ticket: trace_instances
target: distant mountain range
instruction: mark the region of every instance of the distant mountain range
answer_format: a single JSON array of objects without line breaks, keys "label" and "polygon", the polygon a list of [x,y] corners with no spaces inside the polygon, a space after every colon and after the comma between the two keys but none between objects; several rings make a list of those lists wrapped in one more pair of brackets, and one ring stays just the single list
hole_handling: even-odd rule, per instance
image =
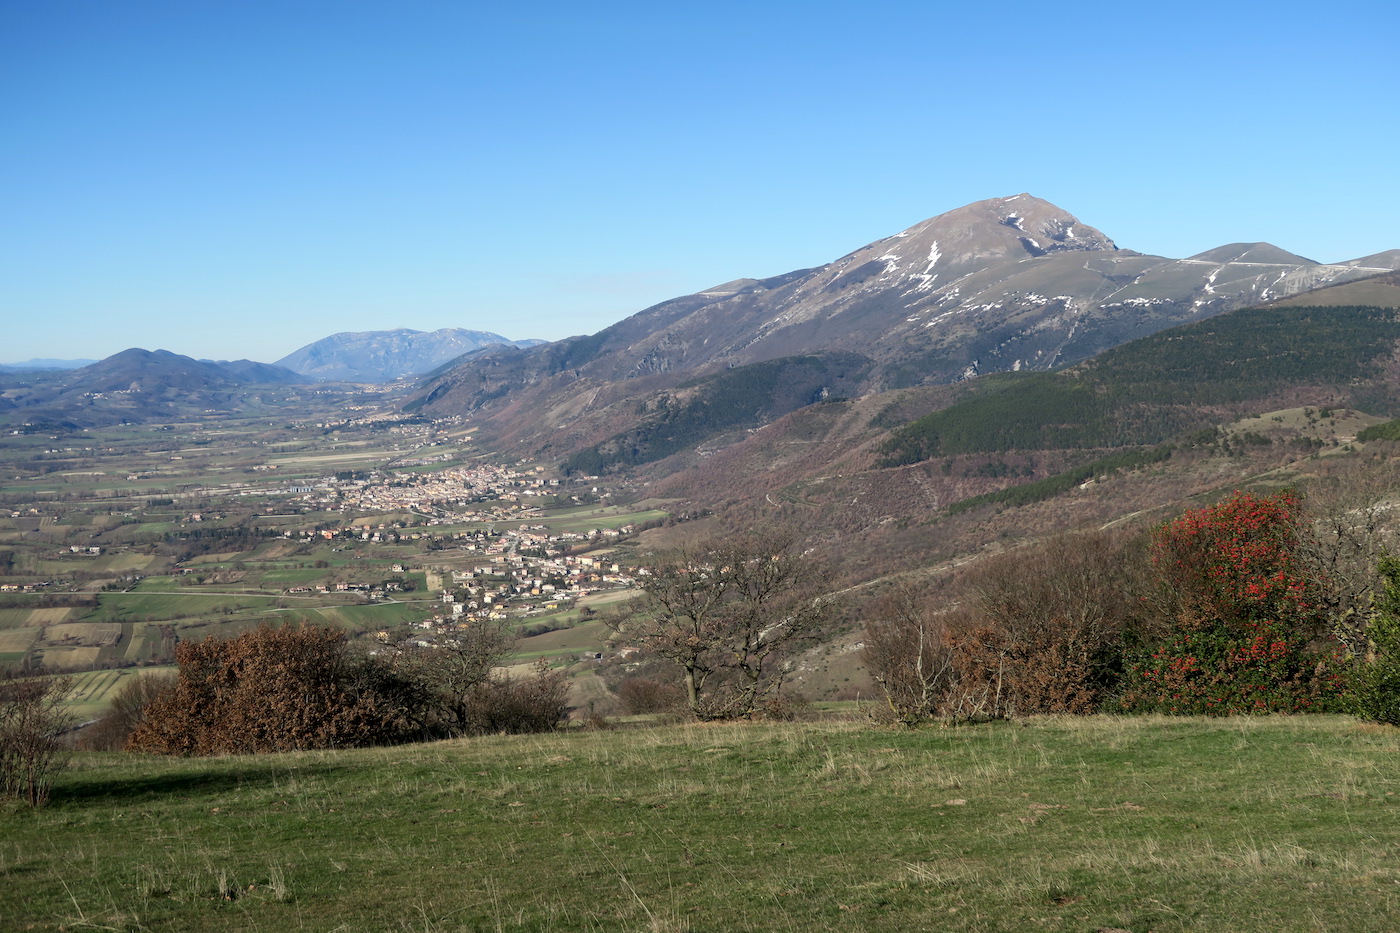
[{"label": "distant mountain range", "polygon": [[197,360],[164,350],[150,351],[138,348],[132,348],[70,373],[69,390],[104,393],[117,392],[162,394],[172,390],[184,392],[223,388],[248,384],[292,384],[306,382],[303,377],[285,368],[246,360],[228,361]]},{"label": "distant mountain range", "polygon": [[453,360],[488,346],[498,345],[521,348],[542,344],[540,340],[512,340],[495,333],[457,328],[444,328],[429,333],[402,328],[384,331],[338,333],[309,344],[278,360],[277,365],[320,381],[385,382],[427,373]]},{"label": "distant mountain range", "polygon": [[[865,246],[831,263],[763,280],[742,279],[650,307],[594,335],[531,346],[501,340],[438,363],[404,407],[429,416],[467,415],[484,451],[551,460],[574,474],[624,473],[614,489],[662,503],[678,522],[646,533],[644,548],[740,528],[784,526],[830,557],[841,585],[859,586],[898,573],[948,572],[979,555],[1075,527],[1145,526],[1232,488],[1272,488],[1387,468],[1400,447],[1400,376],[1400,249],[1325,265],[1266,243],[1229,244],[1178,260],[1133,253],[1054,205],[1022,194],[967,205]],[[235,411],[298,412],[306,395],[338,391],[333,386],[255,384],[322,377],[264,364],[198,361],[162,351],[129,350],[81,370],[0,377],[0,420],[29,427],[208,418]],[[302,349],[300,367],[376,381],[432,364],[442,333],[388,332],[337,335]],[[846,663],[854,634],[812,665]]]},{"label": "distant mountain range", "polygon": [[596,470],[648,462],[728,431],[747,430],[820,399],[953,383],[991,372],[1053,369],[1171,326],[1400,268],[1400,250],[1323,265],[1266,243],[1230,244],[1178,260],[1120,249],[1109,237],[1053,204],[1022,194],[968,204],[856,250],[831,263],[762,280],[740,279],[648,308],[596,334],[528,348],[486,348],[430,379],[409,407],[428,415],[471,414],[487,436],[520,453],[562,457],[584,454],[575,465]]},{"label": "distant mountain range", "polygon": [[[524,348],[545,343],[537,339],[513,340],[495,333],[457,328],[444,328],[430,332],[401,328],[381,331],[337,333],[302,347],[272,364],[248,361],[216,362],[246,382],[280,383],[302,381],[288,378],[283,369],[315,381],[388,382],[429,373],[445,364],[485,347],[499,345]],[[19,373],[77,370],[101,361],[86,359],[32,359],[12,364],[0,364],[0,372]]]},{"label": "distant mountain range", "polygon": [[401,329],[386,331],[336,334],[302,348],[275,365],[247,360],[227,361],[198,360],[165,350],[128,349],[100,361],[35,360],[0,368],[0,423],[27,425],[34,429],[65,430],[113,423],[176,420],[209,411],[241,410],[256,396],[256,404],[274,404],[274,394],[253,389],[332,381],[385,383],[418,375],[492,345],[527,347],[542,343],[537,340],[510,341],[497,334],[459,329],[444,329],[430,333]]},{"label": "distant mountain range", "polygon": [[[1400,407],[1400,250],[1324,265],[1266,243],[1229,244],[1179,260],[1133,253],[1052,204],[1021,194],[961,207],[819,267],[762,280],[743,279],[656,305],[590,336],[531,346],[497,343],[466,350],[426,377],[404,407],[429,416],[467,415],[484,451],[553,461],[574,474],[624,473],[618,487],[664,503],[684,528],[658,529],[648,545],[737,528],[781,524],[830,554],[844,584],[859,585],[902,570],[927,570],[1068,528],[1155,521],[1234,486],[1278,487],[1349,469],[1378,470],[1394,459]],[[130,350],[80,370],[0,376],[0,420],[12,429],[61,431],[100,423],[216,419],[241,412],[299,413],[308,395],[339,391],[277,365],[200,361],[161,351]],[[440,359],[418,345],[443,344],[442,334],[394,331],[332,337],[307,347],[300,366],[375,380]]]},{"label": "distant mountain range", "polygon": [[[163,351],[129,350],[93,365],[67,372],[5,375],[0,403],[8,421],[35,416],[78,425],[171,418],[177,410],[236,408],[252,386],[327,380],[382,382],[427,375],[406,408],[432,417],[470,414],[483,440],[505,453],[556,459],[574,471],[601,472],[714,454],[762,427],[817,402],[885,398],[879,417],[887,429],[923,414],[897,393],[919,390],[925,407],[990,373],[1055,371],[1146,335],[1248,306],[1284,301],[1340,303],[1308,297],[1346,289],[1351,304],[1389,307],[1400,249],[1326,265],[1266,243],[1228,244],[1179,260],[1122,250],[1111,238],[1051,203],[1022,194],[967,205],[855,250],[834,262],[761,280],[740,279],[648,308],[595,334],[548,343],[468,330],[346,332],[309,344],[274,364],[198,361]],[[925,456],[927,441],[911,438],[905,456]]]},{"label": "distant mountain range", "polygon": [[229,362],[198,360],[166,351],[132,348],[78,369],[11,375],[0,386],[0,421],[68,429],[124,422],[141,422],[182,419],[207,410],[239,410],[249,403],[248,388],[259,386],[289,386],[310,382],[304,377],[283,367],[243,360]]},{"label": "distant mountain range", "polygon": [[11,364],[0,364],[0,372],[23,372],[77,369],[98,361],[87,359],[64,360],[60,359],[31,359]]}]

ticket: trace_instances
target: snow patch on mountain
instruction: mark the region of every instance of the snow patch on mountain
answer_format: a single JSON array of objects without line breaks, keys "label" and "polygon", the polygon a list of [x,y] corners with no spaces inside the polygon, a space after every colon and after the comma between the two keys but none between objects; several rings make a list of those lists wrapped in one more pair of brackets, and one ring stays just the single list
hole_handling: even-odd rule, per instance
[{"label": "snow patch on mountain", "polygon": [[928,261],[923,273],[924,275],[928,275],[941,257],[938,243],[935,239],[931,244],[928,257]]},{"label": "snow patch on mountain", "polygon": [[1101,305],[1102,308],[1133,307],[1131,308],[1146,308],[1169,302],[1168,299],[1136,297],[1132,297],[1110,304]]},{"label": "snow patch on mountain", "polygon": [[932,327],[951,317],[964,313],[964,309],[957,309],[949,311],[943,312],[924,324],[924,328]]},{"label": "snow patch on mountain", "polygon": [[1223,266],[1210,272],[1202,285],[1202,289],[1205,294],[1210,295],[1215,293],[1214,283],[1218,275],[1225,267]]}]

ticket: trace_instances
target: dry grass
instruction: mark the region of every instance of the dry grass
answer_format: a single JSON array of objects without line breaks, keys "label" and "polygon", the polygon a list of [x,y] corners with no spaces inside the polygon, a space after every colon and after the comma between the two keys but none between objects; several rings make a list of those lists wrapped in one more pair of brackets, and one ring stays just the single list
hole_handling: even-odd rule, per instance
[{"label": "dry grass", "polygon": [[86,924],[149,930],[795,930],[1098,930],[1163,931],[1390,930],[1400,894],[1400,774],[1394,769],[1400,733],[1333,717],[1220,720],[1094,718],[890,732],[850,723],[690,726],[447,742],[422,747],[190,761],[88,755],[63,779],[48,810],[8,816],[0,846],[0,915],[38,930]]}]

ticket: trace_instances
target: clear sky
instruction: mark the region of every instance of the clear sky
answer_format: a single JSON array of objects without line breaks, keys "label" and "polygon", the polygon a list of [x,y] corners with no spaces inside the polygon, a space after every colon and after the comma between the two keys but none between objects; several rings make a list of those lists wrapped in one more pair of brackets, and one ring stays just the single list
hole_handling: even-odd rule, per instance
[{"label": "clear sky", "polygon": [[1230,242],[1263,240],[1320,261],[1341,261],[1400,246],[1400,7],[1393,0],[1253,3],[840,2],[485,2],[470,0],[11,0],[0,7],[0,360],[104,357],[133,345],[216,359],[274,360],[334,331],[463,327],[547,339],[594,332],[655,302],[740,277],[761,277],[823,263],[928,217],[976,200],[1026,191],[1055,203],[1129,248],[1178,258]]}]

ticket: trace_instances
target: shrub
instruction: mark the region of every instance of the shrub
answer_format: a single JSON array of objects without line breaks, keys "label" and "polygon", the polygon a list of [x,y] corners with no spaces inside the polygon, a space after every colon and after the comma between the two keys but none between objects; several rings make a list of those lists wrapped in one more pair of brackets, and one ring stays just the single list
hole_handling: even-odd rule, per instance
[{"label": "shrub", "polygon": [[886,706],[874,714],[876,719],[912,726],[940,715],[955,684],[956,669],[953,648],[945,630],[944,616],[935,610],[931,594],[902,585],[876,602],[874,614],[865,623],[863,658],[872,678],[885,695]]},{"label": "shrub", "polygon": [[762,718],[776,722],[792,722],[808,718],[812,715],[812,707],[808,697],[796,691],[788,691],[770,697],[761,707]]},{"label": "shrub", "polygon": [[511,678],[492,672],[512,643],[502,628],[482,625],[438,646],[383,656],[363,655],[352,650],[343,631],[328,626],[264,626],[233,639],[183,644],[178,647],[179,678],[147,701],[126,745],[133,750],[185,755],[249,753],[385,744],[432,736],[543,731],[555,728],[567,711],[567,685],[562,675],[539,667],[534,676]]},{"label": "shrub", "polygon": [[1327,712],[1339,709],[1342,677],[1338,656],[1317,653],[1285,635],[1265,631],[1244,638],[1219,628],[1175,632],[1135,665],[1115,708],[1128,712],[1156,712],[1187,715],[1223,715],[1280,712]]},{"label": "shrub", "polygon": [[647,677],[631,677],[620,682],[615,691],[623,710],[628,714],[637,715],[668,712],[684,708],[684,691],[675,683],[664,683]]},{"label": "shrub", "polygon": [[983,705],[992,701],[996,714],[1094,713],[1121,676],[1123,635],[1139,610],[1132,596],[1137,586],[1132,567],[1136,551],[1133,540],[1109,532],[1059,535],[1043,544],[987,559],[971,572],[965,582],[966,619],[951,635],[957,660],[957,677],[965,696],[981,697]]},{"label": "shrub", "polygon": [[1299,498],[1288,490],[1263,498],[1239,491],[1216,505],[1187,512],[1156,530],[1151,547],[1156,578],[1157,636],[1128,671],[1117,706],[1125,710],[1216,714],[1321,711],[1338,708],[1342,678],[1335,644],[1323,637],[1328,625],[1314,581],[1303,569],[1299,557],[1301,538]]},{"label": "shrub", "polygon": [[471,687],[467,708],[466,731],[470,734],[512,734],[545,732],[555,729],[568,713],[567,699],[568,687],[564,674],[549,670],[546,663],[541,660],[529,676],[498,676]]},{"label": "shrub", "polygon": [[947,592],[917,592],[904,586],[880,601],[865,628],[865,660],[889,707],[877,716],[910,725],[932,718],[971,719],[1035,713],[1089,713],[1095,711],[1120,677],[1124,634],[1138,610],[1133,594],[1138,586],[1133,571],[1135,541],[1114,532],[1063,534],[1046,542],[982,560]]},{"label": "shrub", "polygon": [[1260,498],[1237,490],[1231,497],[1210,507],[1190,511],[1158,528],[1153,535],[1152,562],[1159,579],[1160,603],[1174,628],[1209,628],[1219,624],[1238,634],[1252,634],[1262,625],[1293,631],[1324,630],[1310,582],[1298,561],[1300,501],[1291,490]]},{"label": "shrub", "polygon": [[330,627],[263,625],[236,638],[181,644],[177,649],[178,679],[173,688],[159,694],[145,708],[145,719],[134,729],[127,746],[135,750],[187,755],[265,752],[378,744],[406,739],[418,727],[413,715],[417,704],[414,687],[395,676],[384,664],[350,654],[344,632]]},{"label": "shrub", "polygon": [[0,672],[0,796],[22,800],[31,806],[39,806],[47,801],[54,777],[67,762],[61,736],[74,724],[71,716],[59,706],[72,687],[71,679],[25,676]]}]

